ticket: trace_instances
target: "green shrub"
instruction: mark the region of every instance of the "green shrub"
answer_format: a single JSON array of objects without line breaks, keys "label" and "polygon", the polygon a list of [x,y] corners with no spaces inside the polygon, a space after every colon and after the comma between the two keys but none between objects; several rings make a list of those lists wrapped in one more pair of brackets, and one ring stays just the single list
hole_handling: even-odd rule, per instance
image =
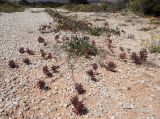
[{"label": "green shrub", "polygon": [[160,46],[151,46],[149,49],[150,52],[153,53],[160,53]]},{"label": "green shrub", "polygon": [[140,12],[138,11],[142,12],[147,15],[153,15],[160,16],[160,0],[130,0],[129,4],[129,8],[133,11]]},{"label": "green shrub", "polygon": [[91,3],[93,4],[67,4],[62,7],[64,8],[71,11],[80,12],[102,12],[107,11],[114,12],[122,9],[126,7],[125,6],[126,4],[122,2],[114,3],[112,3],[114,4],[105,2],[103,3],[97,4]]},{"label": "green shrub", "polygon": [[7,1],[3,0],[0,0],[0,12],[5,12],[9,13],[14,12],[21,12],[25,10],[25,7],[17,4],[15,3],[11,3]]},{"label": "green shrub", "polygon": [[50,17],[55,17],[61,19],[66,19],[64,17],[66,16],[64,16],[57,11],[56,9],[54,10],[50,9],[52,8],[47,8],[46,7],[45,12],[49,14],[48,15],[52,16]]},{"label": "green shrub", "polygon": [[70,41],[65,42],[64,47],[67,52],[69,52],[70,56],[86,56],[84,57],[94,56],[98,54],[98,50],[94,44],[93,44],[89,41],[89,37],[83,36],[85,37],[72,36]]},{"label": "green shrub", "polygon": [[99,36],[106,32],[106,28],[104,27],[95,27],[91,29],[89,33],[94,36]]},{"label": "green shrub", "polygon": [[98,36],[102,35],[104,33],[111,33],[116,35],[120,35],[120,32],[118,28],[114,29],[109,27],[94,27],[90,29],[89,32],[91,35]]}]

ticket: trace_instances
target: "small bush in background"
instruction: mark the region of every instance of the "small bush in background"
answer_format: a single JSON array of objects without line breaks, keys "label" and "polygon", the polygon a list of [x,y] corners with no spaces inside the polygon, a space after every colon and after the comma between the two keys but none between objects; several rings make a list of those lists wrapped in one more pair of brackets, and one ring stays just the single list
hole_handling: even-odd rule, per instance
[{"label": "small bush in background", "polygon": [[129,8],[133,11],[137,12],[141,12],[145,14],[146,15],[151,15],[160,16],[160,1],[158,0],[130,0],[129,3]]}]

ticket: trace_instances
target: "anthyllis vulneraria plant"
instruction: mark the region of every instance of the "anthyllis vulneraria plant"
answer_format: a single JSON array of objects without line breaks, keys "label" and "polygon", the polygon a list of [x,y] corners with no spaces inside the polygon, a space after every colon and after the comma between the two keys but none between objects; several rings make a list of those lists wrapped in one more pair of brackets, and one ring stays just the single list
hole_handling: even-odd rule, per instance
[{"label": "anthyllis vulneraria plant", "polygon": [[96,56],[98,54],[98,50],[96,46],[95,45],[94,43],[93,45],[91,41],[90,43],[89,37],[85,36],[81,37],[76,36],[72,36],[71,38],[72,39],[64,43],[64,47],[67,52],[69,52],[69,55],[72,56],[84,56],[88,58],[90,56]]},{"label": "anthyllis vulneraria plant", "polygon": [[9,60],[8,65],[10,68],[18,68],[18,66],[15,62],[14,60]]},{"label": "anthyllis vulneraria plant", "polygon": [[74,112],[78,115],[83,115],[87,113],[88,111],[84,104],[83,105],[83,101],[79,101],[78,96],[74,96],[73,98],[72,96],[70,100],[72,105],[73,105],[73,110],[72,108],[73,112]]},{"label": "anthyllis vulneraria plant", "polygon": [[139,53],[139,56],[136,52],[132,52],[131,57],[131,58],[135,64],[139,65],[147,61],[148,55],[148,53],[146,49],[141,49]]},{"label": "anthyllis vulneraria plant", "polygon": [[99,36],[106,32],[106,28],[104,27],[96,27],[92,28],[89,32],[91,35],[95,36]]}]

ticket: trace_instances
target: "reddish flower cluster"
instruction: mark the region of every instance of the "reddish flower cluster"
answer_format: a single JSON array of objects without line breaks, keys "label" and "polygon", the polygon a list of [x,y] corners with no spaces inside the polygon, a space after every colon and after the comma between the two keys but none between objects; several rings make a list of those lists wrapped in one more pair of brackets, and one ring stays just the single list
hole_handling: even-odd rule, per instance
[{"label": "reddish flower cluster", "polygon": [[26,52],[30,55],[34,55],[34,52],[28,48],[27,47]]},{"label": "reddish flower cluster", "polygon": [[26,59],[23,59],[23,62],[28,65],[31,63],[29,59],[28,58],[24,58]]},{"label": "reddish flower cluster", "polygon": [[138,56],[136,53],[137,52],[133,52],[131,55],[131,58],[135,64],[140,64],[144,63],[147,59],[148,55],[148,53],[146,49],[142,49],[142,51],[141,49]]},{"label": "reddish flower cluster", "polygon": [[36,85],[39,89],[44,89],[46,84],[44,81],[40,80],[39,80]]},{"label": "reddish flower cluster", "polygon": [[73,109],[73,113],[74,111],[77,115],[81,115],[86,113],[87,112],[87,108],[85,106],[82,101],[79,101],[78,96],[75,96],[70,99],[71,100],[71,104],[72,104],[74,108]]},{"label": "reddish flower cluster", "polygon": [[54,58],[53,57],[51,53],[48,53],[50,54],[45,53],[43,49],[40,49],[41,57],[46,60]]},{"label": "reddish flower cluster", "polygon": [[59,66],[57,66],[53,65],[52,68],[53,72],[56,73],[57,73],[59,68],[61,67]]},{"label": "reddish flower cluster", "polygon": [[119,55],[120,59],[121,59],[125,61],[126,61],[127,57],[126,58],[126,53],[122,53]]},{"label": "reddish flower cluster", "polygon": [[45,39],[41,37],[38,37],[38,42],[41,43],[45,43]]},{"label": "reddish flower cluster", "polygon": [[85,93],[86,91],[84,89],[82,84],[80,83],[75,83],[75,88],[78,94],[80,95]]},{"label": "reddish flower cluster", "polygon": [[19,50],[19,51],[21,54],[25,53],[25,50],[22,46]]},{"label": "reddish flower cluster", "polygon": [[86,72],[91,78],[91,80],[95,81],[95,82],[99,81],[95,78],[97,77],[95,76],[99,74],[97,73],[96,72],[98,68],[98,65],[96,63],[92,63],[94,64],[90,64],[92,65],[92,69],[91,69]]},{"label": "reddish flower cluster", "polygon": [[107,62],[107,67],[105,67],[109,70],[113,72],[116,72],[117,65],[113,62],[109,62],[108,64]]},{"label": "reddish flower cluster", "polygon": [[43,67],[43,72],[46,76],[51,77],[52,77],[52,73],[50,72],[48,67],[46,66]]}]

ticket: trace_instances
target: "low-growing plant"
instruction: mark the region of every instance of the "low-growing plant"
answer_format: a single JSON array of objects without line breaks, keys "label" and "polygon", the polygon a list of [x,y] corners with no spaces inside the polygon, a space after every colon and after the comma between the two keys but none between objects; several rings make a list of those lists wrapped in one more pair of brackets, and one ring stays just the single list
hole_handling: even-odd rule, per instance
[{"label": "low-growing plant", "polygon": [[87,91],[82,87],[84,86],[80,83],[75,83],[75,88],[78,94],[80,95],[85,93]]},{"label": "low-growing plant", "polygon": [[23,12],[25,10],[25,6],[20,5],[12,2],[10,2],[6,0],[0,0],[0,12],[12,13],[13,12]]},{"label": "low-growing plant", "polygon": [[45,43],[45,39],[42,37],[38,37],[38,42],[41,43]]},{"label": "low-growing plant", "polygon": [[151,53],[160,53],[160,46],[155,45],[152,45],[152,47],[151,45],[149,49]]},{"label": "low-growing plant", "polygon": [[26,58],[22,60],[24,61],[23,62],[28,65],[32,62],[27,58]]},{"label": "low-growing plant", "polygon": [[160,35],[155,33],[151,33],[151,39],[148,39],[142,40],[142,45],[141,43],[142,47],[144,47],[148,49],[150,53],[160,53]]},{"label": "low-growing plant", "polygon": [[59,71],[57,70],[61,67],[60,66],[56,66],[54,65],[53,64],[52,69],[54,73],[58,73]]},{"label": "low-growing plant", "polygon": [[47,43],[45,41],[44,46],[47,46]]},{"label": "low-growing plant", "polygon": [[104,27],[96,27],[92,28],[89,32],[91,35],[95,36],[99,36],[106,32],[106,28]]},{"label": "low-growing plant", "polygon": [[66,30],[75,31],[73,32],[78,31],[84,31],[82,32],[86,31],[89,31],[91,29],[88,23],[82,20],[76,20],[68,17],[60,13],[55,9],[55,10],[50,9],[46,9],[46,12],[55,19],[56,22],[57,20],[58,24],[56,28],[58,30]]},{"label": "low-growing plant", "polygon": [[144,27],[139,30],[141,31],[150,31],[151,29],[151,27]]},{"label": "low-growing plant", "polygon": [[122,52],[124,52],[124,48],[123,47],[119,47],[119,50]]},{"label": "low-growing plant", "polygon": [[43,80],[38,80],[40,81],[37,81],[36,85],[39,89],[44,90],[49,90],[50,88],[50,86],[49,88]]},{"label": "low-growing plant", "polygon": [[50,59],[50,61],[53,57],[51,53],[50,53],[43,59],[47,60]]},{"label": "low-growing plant", "polygon": [[25,50],[22,46],[19,50],[19,53],[23,54],[24,52],[25,54]]},{"label": "low-growing plant", "polygon": [[95,63],[94,64],[93,62],[92,67],[95,71],[98,69],[98,65]]},{"label": "low-growing plant", "polygon": [[87,109],[83,103],[83,101],[79,101],[78,96],[73,96],[75,97],[71,97],[70,101],[71,99],[71,104],[72,104],[74,108],[73,107],[73,112],[74,112],[78,115],[82,115],[87,113]]},{"label": "low-growing plant", "polygon": [[148,53],[146,49],[141,49],[139,53],[139,54],[138,56],[136,52],[134,52],[131,54],[131,58],[135,64],[139,64],[139,65],[147,61]]},{"label": "low-growing plant", "polygon": [[26,52],[30,55],[34,55],[34,54],[33,50],[31,50],[28,48],[27,47]]},{"label": "low-growing plant", "polygon": [[126,7],[126,3],[122,2],[117,2],[119,3],[115,2],[111,3],[112,2],[102,2],[104,3],[100,3],[96,4],[98,3],[83,4],[67,4],[62,7],[64,8],[71,11],[78,12],[103,12],[107,11],[110,12],[114,12],[124,9]]},{"label": "low-growing plant", "polygon": [[36,85],[39,89],[44,89],[46,84],[44,81],[40,80],[39,80]]},{"label": "low-growing plant", "polygon": [[47,15],[51,15],[49,16],[54,17],[62,19],[64,18],[64,15],[60,14],[57,10],[58,9],[54,9],[54,10],[50,8],[46,8],[45,11],[47,13],[49,14]]},{"label": "low-growing plant", "polygon": [[108,62],[106,68],[111,71],[114,72],[118,71],[116,70],[117,66],[114,62],[113,62]]},{"label": "low-growing plant", "polygon": [[128,34],[127,38],[130,39],[135,39],[135,36],[132,34]]},{"label": "low-growing plant", "polygon": [[152,24],[160,25],[160,18],[151,18],[150,21],[151,25]]},{"label": "low-growing plant", "polygon": [[127,53],[122,53],[119,55],[120,59],[125,60],[127,59],[126,54]]},{"label": "low-growing plant", "polygon": [[99,75],[96,73],[91,69],[86,72],[88,75],[89,77],[90,75],[91,80],[97,82],[98,80],[96,77],[96,75]]},{"label": "low-growing plant", "polygon": [[72,36],[70,41],[65,42],[64,47],[66,51],[68,51],[71,56],[84,56],[88,57],[90,56],[94,56],[98,54],[98,48],[97,50],[96,46],[92,45],[93,44],[89,41],[89,37],[83,36],[85,37]]},{"label": "low-growing plant", "polygon": [[91,28],[87,22],[83,20],[77,20],[73,19],[66,17],[68,18],[58,20],[58,24],[56,28],[56,29],[61,30],[67,30],[71,31],[76,32],[80,31],[83,32],[89,31]]},{"label": "low-growing plant", "polygon": [[8,64],[10,68],[18,68],[18,65],[14,62],[16,61],[10,60]]},{"label": "low-growing plant", "polygon": [[52,77],[52,73],[50,72],[48,67],[46,66],[43,67],[43,72],[46,76],[51,77]]},{"label": "low-growing plant", "polygon": [[42,48],[41,50],[40,48],[41,58],[42,56],[44,60],[46,56],[47,55]]}]

